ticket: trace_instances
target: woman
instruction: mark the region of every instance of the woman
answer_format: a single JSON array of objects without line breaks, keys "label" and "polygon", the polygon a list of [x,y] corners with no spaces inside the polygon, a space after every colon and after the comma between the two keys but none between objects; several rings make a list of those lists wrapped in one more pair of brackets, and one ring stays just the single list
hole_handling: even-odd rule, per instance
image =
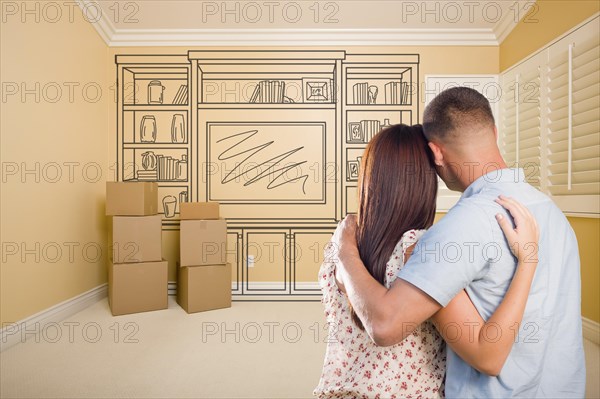
[{"label": "woman", "polygon": [[[527,298],[537,263],[525,263],[527,254],[520,250],[516,274],[503,301],[486,325],[464,291],[430,320],[422,324],[401,343],[388,347],[378,347],[370,339],[335,278],[335,263],[325,261],[321,267],[319,278],[331,340],[328,344],[321,379],[313,394],[321,398],[443,398],[443,382],[445,371],[445,339],[455,352],[477,369],[488,374],[497,374],[511,349],[514,335],[503,334],[492,342],[484,339],[487,326],[510,326],[521,322]],[[359,177],[357,242],[361,259],[373,277],[388,288],[410,255],[412,247],[434,220],[437,189],[437,179],[430,152],[420,126],[395,125],[380,132],[371,140],[364,153]],[[511,242],[538,242],[537,224],[529,212],[514,200],[501,199],[497,201],[509,210],[519,225],[519,234],[503,221],[501,227]],[[456,329],[445,328],[453,323],[471,326],[469,339],[456,339]]]}]

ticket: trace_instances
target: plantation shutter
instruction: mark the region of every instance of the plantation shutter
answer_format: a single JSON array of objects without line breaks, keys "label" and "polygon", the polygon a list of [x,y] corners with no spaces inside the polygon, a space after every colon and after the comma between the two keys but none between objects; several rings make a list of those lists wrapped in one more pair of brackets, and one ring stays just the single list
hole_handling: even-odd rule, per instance
[{"label": "plantation shutter", "polygon": [[500,146],[505,161],[509,167],[515,166],[517,161],[517,130],[518,94],[516,89],[518,86],[518,75],[514,73],[503,75],[502,79],[501,116],[501,121],[497,124],[500,131]]},{"label": "plantation shutter", "polygon": [[539,189],[541,185],[541,115],[540,103],[541,99],[540,89],[541,79],[540,57],[536,55],[512,70],[502,75],[501,119],[499,124],[500,136],[499,144],[506,164],[510,167],[523,168],[527,181],[534,186]]},{"label": "plantation shutter", "polygon": [[540,187],[541,155],[541,124],[540,101],[540,69],[537,57],[531,59],[529,65],[525,63],[525,68],[520,75],[518,88],[519,92],[518,129],[518,166],[524,170],[525,177],[529,183],[539,189]]},{"label": "plantation shutter", "polygon": [[522,62],[501,74],[503,97],[501,103],[500,146],[508,166],[516,165],[524,168],[526,177],[530,183],[551,196],[563,211],[582,214],[600,214],[600,35],[597,17]]},{"label": "plantation shutter", "polygon": [[[549,165],[548,188],[550,193],[558,198],[558,202],[567,205],[574,212],[597,212],[600,191],[600,40],[597,33],[588,34],[584,31],[563,39],[551,47],[548,68],[548,84],[547,93],[549,101],[548,114],[548,152]],[[573,198],[562,198],[565,196],[579,196],[580,200],[575,202]]]}]

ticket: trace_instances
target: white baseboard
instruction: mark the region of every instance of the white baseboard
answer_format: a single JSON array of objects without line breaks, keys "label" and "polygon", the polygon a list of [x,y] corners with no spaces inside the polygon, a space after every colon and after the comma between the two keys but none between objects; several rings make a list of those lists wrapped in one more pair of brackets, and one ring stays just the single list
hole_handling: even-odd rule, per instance
[{"label": "white baseboard", "polygon": [[[256,282],[250,282],[249,287],[253,290],[259,291],[262,290],[268,291],[272,290],[283,289],[284,287],[283,282],[277,282],[260,281]],[[316,294],[320,295],[320,288],[318,282],[297,282],[292,284],[297,290],[317,290]],[[231,286],[235,288],[234,282]],[[289,283],[284,286],[289,287]],[[245,285],[247,287],[249,286]]]},{"label": "white baseboard", "polygon": [[[252,290],[265,290],[267,291],[279,289],[283,287],[283,283],[279,282],[266,282],[251,282]],[[318,282],[295,282],[295,288],[299,290],[315,290],[315,295],[321,295],[320,287]],[[168,282],[168,295],[172,296],[176,295],[177,286],[177,282]],[[232,282],[232,290],[236,290],[238,282]],[[247,295],[251,295],[250,293]]]},{"label": "white baseboard", "polygon": [[60,303],[17,322],[9,324],[0,329],[0,353],[20,342],[25,341],[26,336],[25,332],[28,326],[43,325],[50,323],[58,323],[99,301],[107,296],[107,284],[105,283],[68,300],[64,301]]},{"label": "white baseboard", "polygon": [[591,341],[597,345],[600,345],[600,323],[591,320],[584,317],[582,317],[582,325],[583,335],[585,339]]}]

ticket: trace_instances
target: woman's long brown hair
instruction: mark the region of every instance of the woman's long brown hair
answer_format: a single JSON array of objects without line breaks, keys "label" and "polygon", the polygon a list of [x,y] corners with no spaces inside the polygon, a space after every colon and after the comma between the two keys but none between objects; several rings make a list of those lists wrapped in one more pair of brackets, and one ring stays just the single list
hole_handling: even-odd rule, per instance
[{"label": "woman's long brown hair", "polygon": [[[427,229],[433,224],[436,209],[437,177],[433,162],[433,156],[429,148],[420,125],[409,126],[400,124],[391,126],[381,131],[372,138],[367,146],[362,158],[358,186],[358,217],[357,240],[360,257],[370,274],[383,285],[385,281],[386,266],[395,247],[405,232],[411,229]],[[353,309],[351,315],[358,328],[364,330],[362,323]]]}]

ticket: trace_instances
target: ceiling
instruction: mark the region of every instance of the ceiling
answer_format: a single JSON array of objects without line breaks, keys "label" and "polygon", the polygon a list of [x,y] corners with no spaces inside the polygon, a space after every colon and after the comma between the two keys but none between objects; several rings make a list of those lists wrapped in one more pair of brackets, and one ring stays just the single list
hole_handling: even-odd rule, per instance
[{"label": "ceiling", "polygon": [[527,0],[423,1],[405,1],[377,0],[369,1],[347,0],[325,1],[307,0],[210,1],[200,0],[125,0],[117,1],[79,0],[80,7],[109,46],[161,46],[328,45],[498,45],[525,15],[533,19],[536,11],[535,3]]}]

